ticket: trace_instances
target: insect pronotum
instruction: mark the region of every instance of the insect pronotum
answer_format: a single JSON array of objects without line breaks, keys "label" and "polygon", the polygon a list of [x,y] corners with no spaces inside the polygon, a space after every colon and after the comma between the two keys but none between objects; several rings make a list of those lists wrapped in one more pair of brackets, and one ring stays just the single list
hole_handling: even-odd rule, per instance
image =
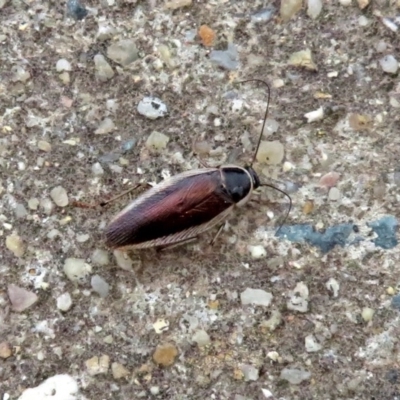
[{"label": "insect pronotum", "polygon": [[109,248],[123,250],[157,247],[166,247],[183,243],[197,239],[198,236],[211,228],[223,223],[236,207],[241,207],[247,203],[255,189],[261,186],[271,187],[287,196],[290,200],[288,215],[292,205],[290,196],[281,190],[271,185],[261,183],[259,178],[253,167],[261,141],[268,113],[268,108],[270,100],[270,89],[267,83],[258,79],[252,79],[237,83],[260,82],[268,87],[268,101],[261,131],[251,163],[247,166],[228,165],[212,168],[204,168],[187,171],[174,176],[159,183],[138,197],[113,218],[105,230],[105,238],[106,244]]}]

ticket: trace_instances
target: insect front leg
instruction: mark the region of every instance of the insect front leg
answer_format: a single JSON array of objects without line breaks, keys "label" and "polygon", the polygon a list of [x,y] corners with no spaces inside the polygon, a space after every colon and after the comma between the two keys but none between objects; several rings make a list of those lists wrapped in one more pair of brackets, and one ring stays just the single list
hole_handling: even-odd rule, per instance
[{"label": "insect front leg", "polygon": [[159,252],[179,246],[187,243],[195,241],[198,239],[196,235],[195,237],[193,237],[181,240],[177,242],[160,246],[156,248],[156,251]]}]

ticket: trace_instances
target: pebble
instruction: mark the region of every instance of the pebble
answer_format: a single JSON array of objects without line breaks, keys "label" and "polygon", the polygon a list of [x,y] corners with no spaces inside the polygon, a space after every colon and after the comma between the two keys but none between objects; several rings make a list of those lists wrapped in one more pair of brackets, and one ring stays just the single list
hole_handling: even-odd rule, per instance
[{"label": "pebble", "polygon": [[340,286],[339,282],[336,279],[332,278],[331,278],[327,281],[326,285],[327,289],[333,293],[333,297],[335,298],[338,297]]},{"label": "pebble", "polygon": [[16,218],[19,219],[25,218],[27,216],[28,212],[23,204],[18,203],[15,208],[14,210]]},{"label": "pebble", "polygon": [[91,285],[93,290],[97,293],[98,293],[101,298],[105,298],[108,295],[109,291],[109,285],[102,277],[98,275],[94,275],[91,279]]},{"label": "pebble", "polygon": [[109,264],[109,258],[108,253],[106,250],[100,249],[95,249],[92,254],[91,256],[91,260],[94,265],[105,266]]},{"label": "pebble", "polygon": [[294,289],[290,294],[290,298],[287,303],[287,308],[290,310],[301,312],[303,313],[308,311],[308,301],[309,293],[308,288],[303,282],[299,282]]},{"label": "pebble", "polygon": [[292,384],[296,384],[295,385],[299,384],[305,380],[306,380],[310,379],[311,375],[311,373],[302,369],[297,369],[285,368],[281,371],[280,378],[283,380],[285,380]]},{"label": "pebble", "polygon": [[201,25],[199,29],[198,33],[202,42],[203,46],[209,47],[213,45],[215,41],[216,37],[216,32],[207,25]]},{"label": "pebble", "polygon": [[184,7],[189,6],[192,4],[192,0],[171,0],[165,2],[165,7],[173,10]]},{"label": "pebble", "polygon": [[56,70],[59,72],[67,71],[71,71],[72,69],[71,65],[69,61],[65,59],[59,59],[56,64]]},{"label": "pebble", "polygon": [[329,192],[328,196],[329,200],[334,201],[338,201],[340,198],[341,197],[341,193],[339,189],[335,187],[332,187],[329,191]]},{"label": "pebble", "polygon": [[282,314],[277,310],[273,310],[269,319],[260,323],[261,328],[265,328],[272,332],[273,331],[281,324],[282,320]]},{"label": "pebble", "polygon": [[267,119],[265,123],[265,126],[263,132],[263,136],[269,137],[268,136],[277,132],[279,128],[279,122],[278,122],[274,119]]},{"label": "pebble", "polygon": [[261,9],[251,15],[251,21],[254,23],[265,23],[269,21],[273,18],[277,11],[275,7],[271,5],[267,5],[267,7]]},{"label": "pebble", "polygon": [[64,263],[64,272],[70,281],[81,283],[84,283],[85,279],[90,273],[92,271],[92,267],[86,263],[84,259],[74,258],[67,258]]},{"label": "pebble", "polygon": [[1,342],[0,345],[0,358],[5,359],[6,359],[12,356],[12,349],[9,343],[7,342]]},{"label": "pebble", "polygon": [[323,4],[322,0],[307,0],[307,14],[310,18],[315,19],[317,19],[320,14],[322,10]]},{"label": "pebble", "polygon": [[54,205],[49,198],[45,198],[40,200],[40,205],[43,210],[45,214],[50,215],[52,212],[54,208]]},{"label": "pebble", "polygon": [[124,270],[128,271],[132,271],[133,267],[133,262],[126,253],[119,250],[114,250],[113,254],[116,260],[118,267],[119,267]]},{"label": "pebble", "polygon": [[107,55],[110,59],[119,64],[123,66],[126,66],[139,59],[138,49],[137,48],[134,41],[130,39],[123,39],[116,43],[111,44],[107,49]]},{"label": "pebble", "polygon": [[48,142],[43,140],[39,140],[38,143],[38,148],[43,151],[46,152],[50,152],[51,150],[51,144]]},{"label": "pebble", "polygon": [[264,258],[267,256],[267,252],[265,248],[261,245],[254,246],[250,245],[248,247],[248,251],[249,251],[253,259],[257,259]]},{"label": "pebble", "polygon": [[307,120],[307,123],[310,123],[318,121],[323,119],[324,117],[324,109],[322,106],[316,110],[304,114],[304,116]]},{"label": "pebble", "polygon": [[78,234],[76,237],[77,242],[79,243],[83,243],[89,240],[90,239],[90,235],[88,234]]},{"label": "pebble", "polygon": [[269,306],[271,303],[273,298],[272,294],[261,289],[256,289],[246,288],[241,294],[240,296],[242,304],[243,305],[250,305],[248,304],[263,306]]},{"label": "pebble", "polygon": [[400,310],[400,294],[396,294],[398,295],[393,296],[391,302],[391,307],[395,309]]},{"label": "pebble", "polygon": [[344,6],[350,6],[352,4],[352,0],[339,0],[340,4]]},{"label": "pebble", "polygon": [[289,59],[289,65],[299,67],[301,67],[309,70],[316,71],[317,69],[316,65],[313,60],[312,53],[310,49],[306,49],[306,50],[299,51],[292,54]]},{"label": "pebble", "polygon": [[369,5],[370,0],[357,0],[358,4],[360,9],[364,9],[365,8]]},{"label": "pebble", "polygon": [[67,5],[67,10],[70,16],[71,15],[74,19],[78,20],[82,20],[83,19],[87,16],[88,12],[85,8],[86,7],[82,6],[79,0],[68,0]]},{"label": "pebble", "polygon": [[17,400],[78,400],[78,393],[79,389],[76,380],[72,376],[65,374],[59,374],[51,377],[46,380],[36,387],[26,389]]},{"label": "pebble", "polygon": [[244,378],[245,381],[254,381],[258,380],[259,376],[259,370],[253,366],[251,365],[245,364],[241,364],[240,366],[240,370],[242,371]]},{"label": "pebble", "polygon": [[156,333],[159,334],[168,331],[169,327],[170,324],[168,320],[162,319],[158,319],[153,325],[153,327]]},{"label": "pebble", "polygon": [[10,284],[8,287],[8,296],[12,305],[12,308],[14,311],[21,312],[25,310],[30,307],[37,302],[38,296],[34,293],[26,290],[17,286]]},{"label": "pebble", "polygon": [[295,14],[301,10],[302,6],[302,0],[281,0],[280,13],[281,19],[282,17],[283,22],[288,22]]},{"label": "pebble", "polygon": [[166,116],[168,112],[167,106],[159,98],[150,96],[145,96],[139,103],[137,107],[137,111],[142,115],[150,119],[155,119]]},{"label": "pebble", "polygon": [[209,345],[211,342],[211,340],[208,334],[205,330],[197,330],[194,335],[193,334],[192,340],[197,343],[198,346],[201,347]]},{"label": "pebble", "polygon": [[322,187],[330,188],[336,185],[340,177],[340,174],[332,171],[324,175],[320,178],[319,185]]},{"label": "pebble", "polygon": [[153,354],[153,361],[157,364],[161,366],[166,367],[171,365],[174,363],[175,359],[178,354],[178,350],[175,345],[169,343],[165,343],[165,344],[158,345],[154,353]]},{"label": "pebble", "polygon": [[94,376],[102,374],[106,374],[108,371],[110,363],[110,359],[108,355],[103,355],[99,357],[95,356],[87,360],[86,359],[85,366],[86,364],[87,371],[90,376]]},{"label": "pebble", "polygon": [[95,163],[94,163],[91,168],[93,175],[98,176],[100,176],[104,174],[104,170],[99,162]]},{"label": "pebble", "polygon": [[269,165],[276,165],[281,163],[284,157],[284,147],[282,143],[278,141],[261,141],[258,152],[256,157],[257,161],[261,163],[265,163]]},{"label": "pebble", "polygon": [[50,196],[56,205],[60,207],[66,207],[69,203],[69,201],[67,193],[65,189],[61,186],[57,186],[50,191]]},{"label": "pebble", "polygon": [[313,335],[309,335],[305,337],[305,347],[307,352],[317,352],[321,350],[323,346],[322,345],[318,343]]},{"label": "pebble", "polygon": [[111,132],[115,129],[115,125],[111,118],[105,118],[99,125],[97,129],[95,130],[95,134],[106,134]]},{"label": "pebble", "polygon": [[155,150],[159,150],[165,149],[169,141],[169,137],[166,135],[162,133],[155,131],[153,131],[149,136],[146,142],[146,146],[148,149]]},{"label": "pebble", "polygon": [[102,82],[106,82],[114,76],[114,72],[112,68],[106,60],[104,56],[100,54],[98,54],[94,56],[95,69],[96,70],[95,74],[98,79]]},{"label": "pebble", "polygon": [[366,307],[364,307],[361,314],[364,321],[367,322],[371,321],[375,312],[372,308]]},{"label": "pebble", "polygon": [[238,56],[238,52],[236,46],[232,43],[228,43],[227,50],[214,50],[210,53],[209,58],[213,64],[225,69],[230,70],[236,70],[239,66]]},{"label": "pebble", "polygon": [[62,311],[66,312],[67,311],[71,308],[72,304],[72,299],[69,293],[67,292],[66,292],[57,297],[57,308]]},{"label": "pebble", "polygon": [[7,249],[11,251],[16,257],[21,257],[24,255],[26,247],[23,241],[20,236],[15,233],[12,234],[7,236],[6,239],[6,245]]},{"label": "pebble", "polygon": [[118,380],[126,377],[129,376],[130,372],[128,369],[121,364],[116,362],[114,362],[113,364],[112,362],[111,368],[112,374],[114,379]]},{"label": "pebble", "polygon": [[394,56],[392,55],[386,55],[386,56],[380,59],[379,62],[381,67],[384,72],[392,74],[396,74],[398,70],[398,62]]}]

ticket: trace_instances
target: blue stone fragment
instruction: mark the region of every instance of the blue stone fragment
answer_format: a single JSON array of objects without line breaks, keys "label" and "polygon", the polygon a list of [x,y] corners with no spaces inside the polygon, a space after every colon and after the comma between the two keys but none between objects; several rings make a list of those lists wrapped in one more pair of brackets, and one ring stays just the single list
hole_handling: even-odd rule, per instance
[{"label": "blue stone fragment", "polygon": [[78,20],[82,20],[83,19],[87,16],[88,12],[88,10],[81,5],[79,1],[80,0],[68,0],[67,4],[67,8],[70,15],[74,18]]},{"label": "blue stone fragment", "polygon": [[397,228],[398,226],[398,222],[395,217],[388,215],[390,216],[384,216],[379,220],[366,224],[379,236],[372,241],[376,244],[375,245],[385,249],[390,249],[395,247],[398,243],[396,235]]},{"label": "blue stone fragment", "polygon": [[393,295],[391,302],[391,307],[395,309],[400,310],[400,296],[399,294],[394,296]]}]

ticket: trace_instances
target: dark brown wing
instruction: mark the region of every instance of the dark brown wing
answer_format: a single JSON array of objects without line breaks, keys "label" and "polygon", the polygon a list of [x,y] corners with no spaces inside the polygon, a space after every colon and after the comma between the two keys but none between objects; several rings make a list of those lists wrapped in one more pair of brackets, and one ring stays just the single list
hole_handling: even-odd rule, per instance
[{"label": "dark brown wing", "polygon": [[136,200],[138,204],[119,215],[106,229],[106,242],[111,247],[122,247],[147,242],[159,238],[167,236],[207,223],[234,204],[222,187],[219,169],[209,172],[185,177],[160,190],[150,189],[155,192],[141,203],[140,198]]}]

